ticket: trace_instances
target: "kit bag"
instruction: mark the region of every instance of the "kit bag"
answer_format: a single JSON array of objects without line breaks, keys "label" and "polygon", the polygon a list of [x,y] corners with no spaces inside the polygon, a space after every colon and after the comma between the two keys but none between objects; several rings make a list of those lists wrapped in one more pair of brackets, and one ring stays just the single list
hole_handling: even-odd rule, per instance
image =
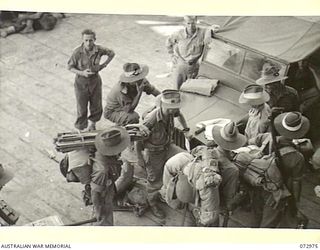
[{"label": "kit bag", "polygon": [[90,153],[86,150],[76,150],[66,154],[64,158],[60,161],[60,171],[65,178],[66,178],[67,182],[79,182],[83,184],[87,184],[91,182],[92,165],[90,159]]},{"label": "kit bag", "polygon": [[[255,159],[252,160],[243,173],[243,177],[247,182],[253,186],[262,186],[265,190],[270,192],[279,190],[283,185],[283,181],[281,173],[276,164],[275,158],[275,154],[273,152],[272,154],[266,155],[261,158]],[[295,147],[287,146],[279,149],[280,154],[282,157],[288,154],[295,152],[296,151]]]},{"label": "kit bag", "polygon": [[275,191],[279,189],[283,184],[281,174],[276,164],[275,158],[274,154],[270,154],[257,159],[253,159],[249,165],[248,165],[243,174],[243,179],[251,185],[254,186],[261,186],[267,191]]}]

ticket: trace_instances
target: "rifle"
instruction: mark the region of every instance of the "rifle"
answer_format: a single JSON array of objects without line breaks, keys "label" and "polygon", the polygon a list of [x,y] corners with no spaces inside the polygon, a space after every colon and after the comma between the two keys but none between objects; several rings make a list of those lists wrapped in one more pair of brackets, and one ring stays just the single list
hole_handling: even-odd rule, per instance
[{"label": "rifle", "polygon": [[[278,145],[276,137],[276,132],[274,124],[274,120],[276,116],[283,112],[284,108],[277,107],[273,107],[271,111],[271,119],[270,123],[271,127],[272,145],[272,148],[275,153],[276,159],[275,157],[275,162],[281,174],[282,178],[285,176],[282,160]],[[285,183],[284,185],[286,185]]]},{"label": "rifle", "polygon": [[[278,107],[273,107],[271,113],[271,120],[270,122],[271,126],[272,146],[273,151],[274,149],[275,155],[275,161],[276,165],[279,170],[283,180],[286,175],[284,169],[281,155],[279,150],[279,146],[276,137],[276,132],[274,124],[274,120],[276,116],[283,112],[284,108]],[[302,217],[298,219],[298,228],[306,228],[308,222],[308,218],[298,209],[295,202],[291,202],[291,207],[293,210],[294,214],[300,213]],[[289,191],[290,189],[285,181],[283,181],[283,184]]]}]

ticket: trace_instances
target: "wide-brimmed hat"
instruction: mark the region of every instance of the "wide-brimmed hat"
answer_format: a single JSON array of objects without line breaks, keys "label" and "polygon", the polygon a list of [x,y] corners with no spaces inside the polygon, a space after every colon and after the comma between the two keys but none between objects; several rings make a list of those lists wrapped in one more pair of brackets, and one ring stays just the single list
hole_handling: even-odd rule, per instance
[{"label": "wide-brimmed hat", "polygon": [[281,76],[279,72],[281,70],[281,66],[275,63],[271,62],[267,62],[263,65],[261,73],[261,78],[257,79],[256,82],[257,84],[262,85],[268,84],[270,83],[277,82],[283,80],[287,78],[287,76]]},{"label": "wide-brimmed hat", "polygon": [[257,84],[253,84],[249,85],[244,89],[239,98],[239,103],[245,103],[251,105],[259,105],[268,102],[270,98],[269,94],[265,91],[263,87]]},{"label": "wide-brimmed hat", "polygon": [[136,63],[125,63],[123,67],[124,72],[120,75],[120,81],[123,82],[128,82],[128,83],[137,81],[143,79],[148,74],[149,70],[148,66]]},{"label": "wide-brimmed hat", "polygon": [[298,139],[303,137],[308,131],[310,127],[310,123],[307,117],[302,116],[300,112],[287,112],[279,115],[275,118],[274,123],[275,128],[278,133],[283,136],[290,139]]},{"label": "wide-brimmed hat", "polygon": [[1,163],[0,166],[0,187],[4,186],[7,183],[14,177],[14,174],[10,171],[9,170],[4,168]]},{"label": "wide-brimmed hat", "polygon": [[246,137],[238,132],[238,128],[236,126],[234,122],[230,122],[223,126],[219,126],[219,125],[213,127],[212,132],[212,136],[214,140],[217,144],[218,145],[224,149],[229,150],[233,150],[243,146],[246,142]]},{"label": "wide-brimmed hat", "polygon": [[96,136],[95,141],[95,145],[98,151],[99,152],[103,155],[108,156],[116,155],[123,151],[129,144],[130,140],[128,132],[123,128],[119,126],[110,126],[110,127],[101,132]]},{"label": "wide-brimmed hat", "polygon": [[166,89],[168,90],[164,90],[161,95],[161,105],[164,107],[173,109],[180,108],[181,106],[181,98],[180,93],[178,90],[170,89]]}]

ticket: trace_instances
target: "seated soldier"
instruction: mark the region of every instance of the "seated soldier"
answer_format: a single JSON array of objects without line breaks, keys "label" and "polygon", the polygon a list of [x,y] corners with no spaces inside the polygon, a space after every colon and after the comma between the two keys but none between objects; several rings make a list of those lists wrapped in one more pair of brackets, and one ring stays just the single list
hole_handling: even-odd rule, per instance
[{"label": "seated soldier", "polygon": [[148,80],[145,78],[149,70],[148,66],[144,65],[140,65],[136,63],[126,63],[123,67],[124,72],[121,74],[119,82],[115,85],[113,87],[107,97],[107,103],[104,110],[104,117],[109,120],[119,125],[123,126],[128,124],[139,123],[139,114],[135,112],[135,110],[140,100],[141,96],[143,92],[156,96],[160,94],[160,91],[150,84]]}]

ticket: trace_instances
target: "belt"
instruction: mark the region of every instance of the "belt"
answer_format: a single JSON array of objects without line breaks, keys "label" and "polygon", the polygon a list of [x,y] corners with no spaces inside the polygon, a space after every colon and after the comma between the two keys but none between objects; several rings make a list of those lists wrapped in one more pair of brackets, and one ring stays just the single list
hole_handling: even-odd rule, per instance
[{"label": "belt", "polygon": [[99,76],[98,71],[97,73],[90,75],[87,77],[79,75],[76,76],[81,79],[87,79],[85,80],[92,78],[98,77]]}]

